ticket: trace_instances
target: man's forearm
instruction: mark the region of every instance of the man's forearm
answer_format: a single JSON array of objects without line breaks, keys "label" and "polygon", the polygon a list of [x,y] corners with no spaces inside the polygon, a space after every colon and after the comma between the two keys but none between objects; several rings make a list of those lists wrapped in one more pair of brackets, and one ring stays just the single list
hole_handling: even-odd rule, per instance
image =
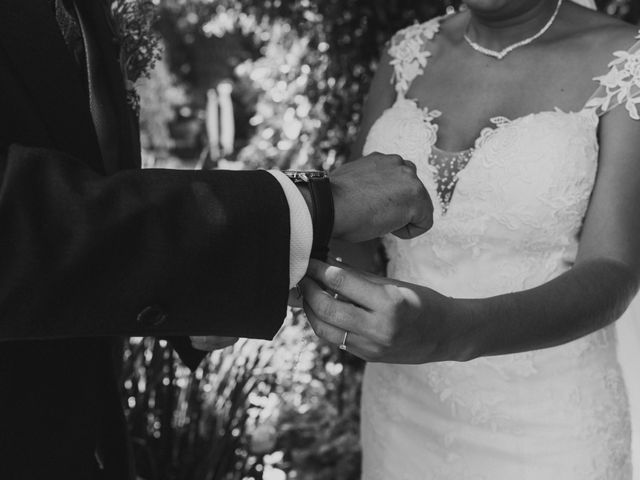
[{"label": "man's forearm", "polygon": [[112,335],[212,335],[272,338],[286,313],[289,251],[289,223],[286,199],[276,181],[265,172],[197,172],[161,170],[125,171],[110,177],[99,176],[82,161],[58,152],[15,145],[0,157],[0,341]]},{"label": "man's forearm", "polygon": [[638,276],[622,264],[609,260],[595,260],[578,265],[559,277],[538,287],[529,290],[483,299],[454,300],[456,313],[450,317],[456,322],[462,322],[461,329],[465,333],[460,345],[462,360],[484,356],[514,353],[552,347],[574,340],[606,326],[615,321],[622,315],[637,292],[639,285]]}]

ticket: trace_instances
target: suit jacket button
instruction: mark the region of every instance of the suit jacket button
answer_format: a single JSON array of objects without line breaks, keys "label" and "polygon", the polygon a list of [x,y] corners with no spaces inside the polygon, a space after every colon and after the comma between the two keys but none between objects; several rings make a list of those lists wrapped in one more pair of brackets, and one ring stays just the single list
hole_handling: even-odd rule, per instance
[{"label": "suit jacket button", "polygon": [[161,307],[157,305],[153,305],[145,308],[139,313],[136,320],[145,326],[159,326],[167,320],[167,314],[163,311]]}]

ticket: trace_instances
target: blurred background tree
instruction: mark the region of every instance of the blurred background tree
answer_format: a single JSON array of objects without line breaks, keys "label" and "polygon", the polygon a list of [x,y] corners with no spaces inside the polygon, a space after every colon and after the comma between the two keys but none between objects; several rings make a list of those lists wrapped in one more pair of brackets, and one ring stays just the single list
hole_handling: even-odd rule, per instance
[{"label": "blurred background tree", "polygon": [[[114,13],[123,31],[130,57],[131,78],[141,77],[137,85],[140,98],[144,166],[179,168],[330,168],[346,160],[360,120],[362,103],[382,48],[396,30],[425,20],[459,6],[452,0],[113,0]],[[255,479],[354,480],[359,478],[359,403],[362,362],[316,339],[298,314],[291,313],[273,343],[243,340],[230,349],[215,353],[193,373],[182,365],[167,342],[160,339],[131,339],[124,348],[123,397],[131,430],[139,475],[146,480],[226,480]],[[640,0],[601,0],[598,8],[636,24],[640,16]],[[150,26],[157,36],[149,37]]]}]

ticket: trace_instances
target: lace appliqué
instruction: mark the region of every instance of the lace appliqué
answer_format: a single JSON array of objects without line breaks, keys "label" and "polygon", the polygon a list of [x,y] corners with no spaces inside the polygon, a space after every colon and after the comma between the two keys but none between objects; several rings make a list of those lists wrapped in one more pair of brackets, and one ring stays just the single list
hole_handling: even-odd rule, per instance
[{"label": "lace appliqu\u00e9", "polygon": [[416,24],[406,28],[397,33],[392,39],[389,54],[393,59],[389,62],[394,68],[394,75],[391,80],[395,87],[397,92],[403,94],[408,90],[410,84],[415,78],[423,73],[431,53],[423,48],[425,40],[431,40],[439,32],[440,24],[440,17],[431,20],[423,24]]},{"label": "lace appliqu\u00e9", "polygon": [[[640,120],[640,111],[638,106],[640,102],[640,41],[628,51],[617,51],[613,53],[615,59],[608,65],[610,69],[607,74],[594,78],[601,86],[587,103],[585,108],[593,108],[601,115],[624,103],[630,117],[636,120]],[[640,33],[636,38],[640,40]]]}]

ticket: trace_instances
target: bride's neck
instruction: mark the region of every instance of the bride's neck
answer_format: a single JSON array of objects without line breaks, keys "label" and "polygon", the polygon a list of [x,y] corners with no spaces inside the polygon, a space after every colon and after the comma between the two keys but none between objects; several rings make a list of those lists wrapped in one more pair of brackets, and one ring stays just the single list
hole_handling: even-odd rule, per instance
[{"label": "bride's neck", "polygon": [[548,22],[556,8],[559,0],[523,0],[517,1],[511,0],[502,7],[490,10],[477,9],[469,7],[470,18],[467,30],[467,34],[476,42],[487,48],[499,50],[511,44],[535,34]]}]

